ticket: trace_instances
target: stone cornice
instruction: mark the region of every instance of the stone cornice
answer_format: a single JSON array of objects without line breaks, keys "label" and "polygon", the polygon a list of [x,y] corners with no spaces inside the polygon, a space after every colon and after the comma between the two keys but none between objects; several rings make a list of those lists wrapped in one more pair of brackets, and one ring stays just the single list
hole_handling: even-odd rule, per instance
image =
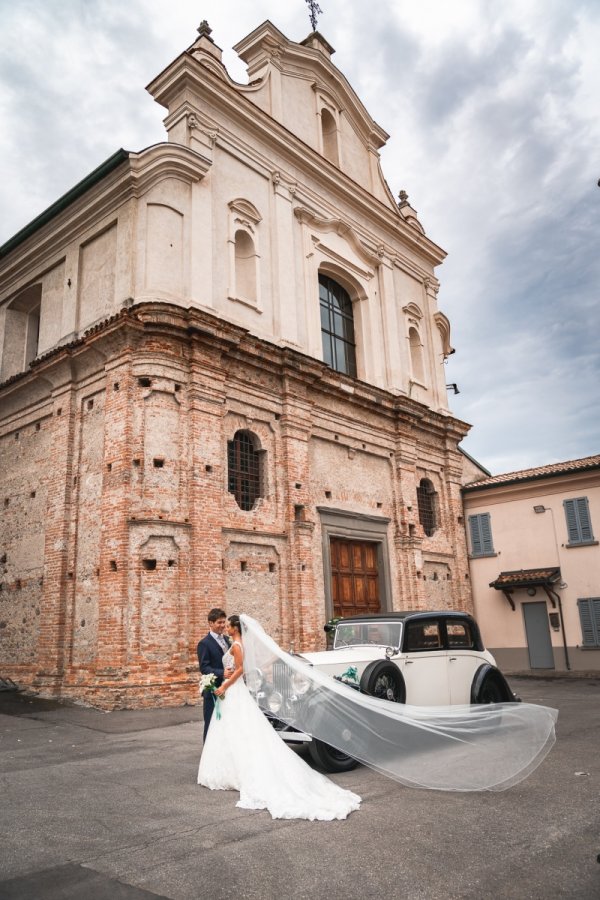
[{"label": "stone cornice", "polygon": [[[194,307],[185,308],[159,301],[142,303],[125,309],[89,330],[70,345],[57,348],[38,360],[32,368],[0,386],[0,399],[8,398],[14,391],[29,390],[40,377],[47,386],[44,392],[47,397],[51,393],[52,368],[68,358],[74,363],[94,348],[94,344],[125,328],[128,332],[119,339],[124,348],[136,332],[138,346],[145,333],[167,333],[174,339],[206,339],[217,354],[243,362],[245,368],[264,369],[288,381],[287,391],[295,385],[324,394],[343,404],[377,414],[390,422],[390,428],[404,433],[416,430],[442,435],[458,443],[470,428],[467,424],[449,415],[435,411],[404,395],[395,395],[385,390],[334,371],[324,363],[289,347],[284,347],[250,334],[247,330]],[[101,358],[107,356],[105,350],[96,356],[102,368]]]}]

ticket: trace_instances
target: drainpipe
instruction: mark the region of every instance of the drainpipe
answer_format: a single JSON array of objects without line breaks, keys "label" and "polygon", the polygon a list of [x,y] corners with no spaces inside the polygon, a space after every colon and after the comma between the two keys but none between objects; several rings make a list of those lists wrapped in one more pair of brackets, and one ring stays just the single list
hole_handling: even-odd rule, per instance
[{"label": "drainpipe", "polygon": [[[559,595],[548,586],[544,586],[549,597],[552,596],[556,601],[558,606],[560,625],[563,642],[566,670],[570,671],[571,669],[568,652],[564,623],[561,599]],[[560,568],[561,562],[553,509],[540,504],[533,507],[535,513],[541,513],[550,512],[555,543],[557,565],[560,573]]]},{"label": "drainpipe", "polygon": [[565,661],[566,668],[569,672],[571,669],[568,651],[565,631],[561,599],[560,595],[554,591],[548,586],[547,588],[548,594],[555,598],[558,606],[561,631],[563,642]]}]

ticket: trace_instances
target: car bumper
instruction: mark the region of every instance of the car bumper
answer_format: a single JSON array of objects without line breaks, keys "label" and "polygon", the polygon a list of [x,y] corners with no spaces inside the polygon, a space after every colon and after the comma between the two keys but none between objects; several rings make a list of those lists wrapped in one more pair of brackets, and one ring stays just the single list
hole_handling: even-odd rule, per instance
[{"label": "car bumper", "polygon": [[287,743],[306,743],[312,741],[312,736],[282,721],[272,714],[263,711],[266,717],[282,739]]}]

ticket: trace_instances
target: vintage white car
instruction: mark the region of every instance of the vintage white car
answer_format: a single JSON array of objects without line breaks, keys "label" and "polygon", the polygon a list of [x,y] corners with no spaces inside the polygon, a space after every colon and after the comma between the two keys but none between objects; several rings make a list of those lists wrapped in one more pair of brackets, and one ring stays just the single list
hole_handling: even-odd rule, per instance
[{"label": "vintage white car", "polygon": [[[464,613],[445,611],[385,613],[344,618],[325,626],[331,650],[301,654],[309,664],[364,693],[387,700],[419,706],[435,706],[508,702],[519,701],[496,665],[493,655],[484,648],[478,626],[472,616]],[[302,701],[297,690],[282,677],[280,684],[275,666],[272,684],[262,684],[263,708],[285,741],[306,742],[312,759],[327,771],[345,771],[357,764],[352,758],[293,727],[293,705]],[[286,722],[279,718],[284,713]]]}]

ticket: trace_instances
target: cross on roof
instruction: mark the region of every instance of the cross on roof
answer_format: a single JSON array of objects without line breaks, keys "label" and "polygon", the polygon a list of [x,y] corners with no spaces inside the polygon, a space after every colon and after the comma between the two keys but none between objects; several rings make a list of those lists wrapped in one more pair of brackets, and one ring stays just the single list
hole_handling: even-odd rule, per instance
[{"label": "cross on roof", "polygon": [[317,16],[324,13],[316,1],[314,0],[305,0],[310,10],[309,15],[313,31],[316,31],[317,25]]}]

